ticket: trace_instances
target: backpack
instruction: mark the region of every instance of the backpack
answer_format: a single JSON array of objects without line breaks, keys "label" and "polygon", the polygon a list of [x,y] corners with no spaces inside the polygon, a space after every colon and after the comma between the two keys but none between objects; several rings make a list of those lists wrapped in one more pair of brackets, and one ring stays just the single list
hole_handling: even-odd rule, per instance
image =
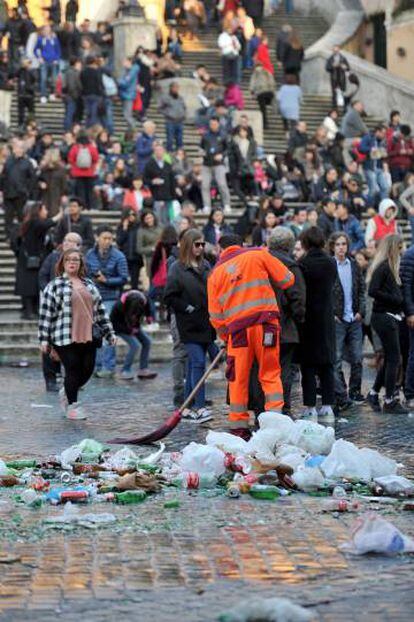
[{"label": "backpack", "polygon": [[76,167],[82,169],[87,169],[91,168],[92,164],[92,156],[88,147],[80,145],[76,159]]},{"label": "backpack", "polygon": [[105,95],[108,97],[112,97],[117,95],[118,91],[117,85],[116,82],[113,77],[110,76],[104,73],[102,75],[102,79]]}]

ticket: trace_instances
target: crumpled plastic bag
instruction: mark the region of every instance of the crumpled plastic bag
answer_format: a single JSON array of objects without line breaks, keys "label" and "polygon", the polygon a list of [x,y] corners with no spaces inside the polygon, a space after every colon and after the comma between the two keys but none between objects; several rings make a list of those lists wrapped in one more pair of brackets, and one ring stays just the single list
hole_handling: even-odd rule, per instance
[{"label": "crumpled plastic bag", "polygon": [[317,614],[302,607],[285,598],[271,598],[267,599],[251,598],[219,616],[219,622],[256,622],[260,619],[260,622],[308,622],[319,619]]},{"label": "crumpled plastic bag", "polygon": [[368,448],[361,448],[360,453],[368,462],[370,467],[372,480],[373,478],[391,475],[395,475],[397,471],[398,467],[398,463],[394,460],[387,457],[383,455],[379,452],[375,450]]},{"label": "crumpled plastic bag", "polygon": [[10,473],[10,472],[5,462],[1,459],[0,460],[0,476],[5,475],[9,475]]},{"label": "crumpled plastic bag", "polygon": [[224,432],[209,431],[206,438],[206,442],[208,446],[213,446],[218,448],[225,452],[228,452],[234,455],[242,454],[245,455],[247,454],[247,442],[243,439],[232,434]]},{"label": "crumpled plastic bag", "polygon": [[326,427],[311,421],[299,420],[294,423],[288,441],[290,444],[298,446],[305,450],[312,455],[326,455],[330,452],[335,441],[335,430],[331,427]]},{"label": "crumpled plastic bag", "polygon": [[108,468],[112,470],[123,469],[131,467],[135,467],[137,462],[138,458],[134,451],[125,446],[114,454],[107,457],[104,464]]},{"label": "crumpled plastic bag", "polygon": [[334,479],[345,478],[357,481],[371,481],[371,469],[370,458],[367,459],[358,447],[351,442],[340,439],[335,442],[330,453],[321,465],[321,469],[328,479]]},{"label": "crumpled plastic bag", "polygon": [[66,449],[59,455],[57,457],[63,469],[70,469],[72,464],[77,461],[81,461],[87,463],[93,463],[98,462],[105,448],[101,443],[92,439],[83,439],[81,442]]},{"label": "crumpled plastic bag", "polygon": [[293,481],[299,490],[306,492],[317,490],[323,487],[325,482],[324,478],[321,472],[318,468],[301,466],[291,476]]},{"label": "crumpled plastic bag", "polygon": [[284,444],[279,446],[276,452],[276,460],[278,464],[282,463],[290,466],[296,471],[300,466],[304,466],[306,459],[308,455],[306,451],[296,446],[287,444]]},{"label": "crumpled plastic bag", "polygon": [[277,443],[278,435],[276,430],[272,428],[268,428],[266,429],[260,429],[252,435],[251,439],[247,442],[247,450],[249,455],[257,458],[260,462],[267,463],[275,463],[275,458],[274,451]]},{"label": "crumpled plastic bag", "polygon": [[161,458],[161,457],[165,450],[166,446],[164,443],[160,442],[160,449],[157,451],[152,453],[145,457],[139,460],[140,464],[150,465],[154,465],[158,463]]},{"label": "crumpled plastic bag", "polygon": [[393,475],[389,475],[381,477],[375,477],[374,481],[382,487],[387,494],[394,495],[402,494],[403,495],[410,496],[414,495],[414,482],[409,480],[403,476]]},{"label": "crumpled plastic bag", "polygon": [[383,553],[389,555],[394,555],[402,553],[414,553],[414,540],[401,533],[392,523],[373,513],[369,513],[356,520],[352,529],[350,541],[340,547],[343,551],[358,555],[362,555],[368,553]]},{"label": "crumpled plastic bag", "polygon": [[81,453],[81,458],[82,462],[93,463],[98,462],[105,448],[104,448],[103,444],[93,439],[87,439],[82,440],[78,445]]},{"label": "crumpled plastic bag", "polygon": [[184,448],[180,465],[183,471],[190,472],[194,472],[200,475],[214,475],[217,477],[223,474],[226,470],[225,463],[225,453],[216,447],[192,442]]},{"label": "crumpled plastic bag", "polygon": [[273,430],[275,433],[275,442],[279,444],[288,442],[290,435],[294,428],[294,423],[291,418],[278,412],[267,411],[260,414],[258,418],[260,430]]}]

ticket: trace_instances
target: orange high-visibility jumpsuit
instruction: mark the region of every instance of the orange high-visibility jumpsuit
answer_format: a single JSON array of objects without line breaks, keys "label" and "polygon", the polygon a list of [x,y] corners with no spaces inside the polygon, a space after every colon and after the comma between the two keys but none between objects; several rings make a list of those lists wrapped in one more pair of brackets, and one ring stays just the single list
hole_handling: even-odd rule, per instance
[{"label": "orange high-visibility jumpsuit", "polygon": [[229,426],[237,428],[247,427],[249,422],[248,406],[250,370],[255,357],[259,366],[259,380],[265,395],[265,410],[280,410],[283,406],[283,391],[279,355],[279,310],[271,282],[282,289],[286,289],[294,284],[294,275],[277,259],[270,254],[267,249],[257,248],[246,249],[238,246],[232,246],[222,251],[219,261],[208,279],[208,299],[210,320],[220,336],[227,342],[227,370],[226,375],[229,382],[230,402]]}]

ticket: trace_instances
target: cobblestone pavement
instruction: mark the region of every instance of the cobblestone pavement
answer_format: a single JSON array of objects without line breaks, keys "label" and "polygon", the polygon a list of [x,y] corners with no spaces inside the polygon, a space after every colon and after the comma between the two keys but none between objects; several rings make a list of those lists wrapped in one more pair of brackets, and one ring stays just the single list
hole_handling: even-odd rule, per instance
[{"label": "cobblestone pavement", "polygon": [[[233,501],[213,491],[202,491],[191,494],[175,492],[153,497],[140,506],[95,505],[92,510],[116,513],[118,520],[114,526],[90,530],[70,526],[57,530],[44,523],[45,517],[61,513],[63,509],[47,507],[32,511],[11,501],[9,493],[0,494],[0,553],[6,553],[16,561],[0,564],[0,620],[46,622],[54,620],[118,620],[207,622],[217,619],[217,614],[251,595],[284,596],[311,608],[325,621],[412,621],[414,598],[412,591],[413,557],[388,558],[383,556],[349,557],[338,549],[347,538],[356,515],[321,514],[321,499],[299,494],[272,502],[262,502],[246,497]],[[0,457],[46,457],[86,437],[104,441],[113,436],[145,433],[161,423],[170,405],[169,366],[162,366],[157,381],[129,383],[93,380],[82,397],[90,418],[85,422],[68,422],[61,417],[56,397],[44,393],[39,370],[1,368]],[[348,421],[336,424],[337,436],[377,449],[405,464],[404,474],[414,475],[412,448],[414,418],[377,416],[363,408],[345,415]],[[168,439],[168,448],[178,449],[193,439],[204,442],[206,427],[183,422]],[[390,506],[372,506],[406,533],[414,537],[412,515]],[[217,381],[209,386],[218,413],[211,427],[224,429],[223,384]],[[177,497],[181,506],[176,509],[164,508],[165,500]],[[54,408],[32,407],[46,404]]]}]

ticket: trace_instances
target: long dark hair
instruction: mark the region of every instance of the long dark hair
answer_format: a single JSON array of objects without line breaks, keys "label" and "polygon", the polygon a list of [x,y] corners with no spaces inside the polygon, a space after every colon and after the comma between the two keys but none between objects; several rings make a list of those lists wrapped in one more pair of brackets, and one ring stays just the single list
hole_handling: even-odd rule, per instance
[{"label": "long dark hair", "polygon": [[[182,264],[188,267],[196,259],[193,256],[192,251],[194,242],[198,241],[203,239],[203,234],[199,230],[195,229],[188,229],[182,237],[180,241],[179,260]],[[201,265],[202,259],[202,255],[197,260]]]},{"label": "long dark hair", "polygon": [[126,323],[129,328],[136,328],[140,323],[141,319],[145,312],[145,308],[147,303],[147,299],[143,293],[137,290],[132,290],[127,294],[124,304],[124,311],[125,319]]},{"label": "long dark hair", "polygon": [[25,236],[29,228],[31,222],[36,221],[34,220],[39,219],[39,215],[40,211],[43,206],[41,202],[32,201],[28,201],[24,208],[24,216],[22,224],[20,228],[20,236],[23,237]]},{"label": "long dark hair", "polygon": [[151,214],[154,218],[154,225],[152,226],[156,227],[158,225],[158,221],[156,216],[154,212],[151,210],[145,210],[145,209],[141,211],[140,222],[141,227],[146,228],[150,228],[145,223],[145,217],[149,214]]}]

